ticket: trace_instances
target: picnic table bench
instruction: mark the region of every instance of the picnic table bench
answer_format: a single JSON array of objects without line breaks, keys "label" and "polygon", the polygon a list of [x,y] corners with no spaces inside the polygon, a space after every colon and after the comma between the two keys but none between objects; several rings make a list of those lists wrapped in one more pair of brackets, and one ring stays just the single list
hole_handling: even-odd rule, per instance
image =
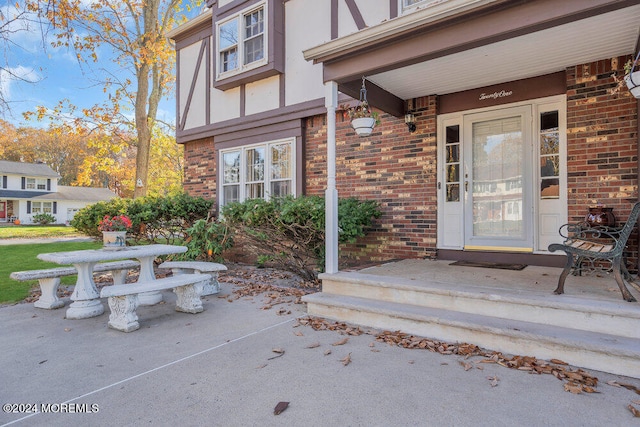
[{"label": "picnic table bench", "polygon": [[211,277],[207,274],[182,274],[180,275],[131,284],[116,285],[102,288],[99,296],[107,297],[110,310],[108,327],[125,332],[130,332],[139,329],[139,324],[136,310],[139,305],[138,295],[142,293],[172,289],[177,297],[175,310],[195,314],[203,311],[202,302],[200,298],[203,282],[208,282]]},{"label": "picnic table bench", "polygon": [[[79,271],[74,267],[60,267],[56,268],[14,272],[10,274],[10,278],[19,281],[38,280],[41,292],[41,295],[38,300],[34,302],[34,306],[38,308],[49,309],[55,309],[64,306],[64,301],[60,300],[57,295],[61,277],[77,275]],[[139,267],[140,263],[133,260],[124,260],[112,262],[99,263],[94,266],[93,273],[102,272],[110,272],[112,276],[114,285],[124,284],[128,270]]]},{"label": "picnic table bench", "polygon": [[548,248],[551,253],[558,250],[566,252],[567,261],[558,281],[558,285],[554,292],[556,294],[563,294],[566,277],[572,272],[579,274],[586,269],[598,268],[598,263],[609,261],[612,267],[608,271],[612,272],[622,294],[624,300],[631,302],[637,301],[625,286],[624,279],[632,282],[632,277],[623,261],[625,248],[629,237],[640,215],[640,201],[633,206],[633,207],[626,223],[620,228],[601,226],[593,226],[587,223],[565,224],[560,229],[560,235],[566,239],[562,244],[551,244]]},{"label": "picnic table bench", "polygon": [[227,270],[226,266],[218,263],[198,261],[168,261],[161,264],[158,268],[167,269],[171,269],[174,275],[201,273],[208,273],[211,277],[210,281],[205,284],[201,296],[216,294],[220,292],[220,286],[218,280],[218,272]]}]

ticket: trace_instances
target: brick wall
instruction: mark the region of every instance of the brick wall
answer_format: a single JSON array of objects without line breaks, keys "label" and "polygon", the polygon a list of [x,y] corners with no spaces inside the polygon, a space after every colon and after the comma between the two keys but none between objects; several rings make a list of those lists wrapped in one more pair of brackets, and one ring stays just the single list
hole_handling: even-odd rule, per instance
[{"label": "brick wall", "polygon": [[[375,261],[404,258],[430,257],[435,255],[437,206],[436,199],[436,97],[424,97],[410,101],[417,120],[417,131],[410,134],[403,120],[381,113],[381,122],[369,137],[357,137],[349,122],[339,113],[337,118],[336,141],[336,174],[339,197],[355,197],[359,199],[378,200],[383,214],[376,222],[376,227],[367,237],[356,244],[341,247],[341,261]],[[306,120],[306,193],[322,195],[326,186],[326,121],[324,116],[315,116]]]},{"label": "brick wall", "polygon": [[[638,129],[637,120],[638,102],[629,92],[625,86],[611,93],[617,84],[611,75],[624,76],[624,63],[632,57],[627,56],[598,61],[567,68],[567,130],[568,204],[570,221],[578,221],[584,218],[588,211],[588,207],[599,204],[614,208],[613,212],[619,223],[626,221],[632,205],[638,198],[638,181],[637,158]],[[637,259],[637,236],[634,232],[630,240],[629,258]]]},{"label": "brick wall", "polygon": [[207,199],[216,199],[217,161],[214,146],[213,138],[207,138],[201,140],[190,142],[184,144],[184,154],[185,162],[184,181],[183,186],[185,191],[192,196],[198,196]]},{"label": "brick wall", "polygon": [[[347,119],[338,114],[336,135],[337,147],[337,186],[340,197],[353,197],[378,200],[384,215],[376,221],[375,229],[360,243],[341,247],[341,261],[377,261],[401,258],[434,257],[436,250],[436,157],[436,96],[408,100],[409,106],[417,118],[417,132],[409,133],[403,120],[381,113],[381,122],[370,137],[357,138]],[[632,204],[638,198],[637,181],[637,116],[638,104],[625,87],[613,94],[609,92],[617,85],[611,74],[623,75],[624,63],[631,57],[620,57],[567,68],[567,150],[569,219],[576,222],[586,215],[588,206],[599,203],[612,207],[619,222],[626,220]],[[216,198],[216,161],[213,138],[185,143],[185,190],[191,194],[208,198]],[[305,119],[306,194],[323,195],[326,187],[326,116],[320,115]],[[637,235],[633,233],[630,257],[637,260]]]}]

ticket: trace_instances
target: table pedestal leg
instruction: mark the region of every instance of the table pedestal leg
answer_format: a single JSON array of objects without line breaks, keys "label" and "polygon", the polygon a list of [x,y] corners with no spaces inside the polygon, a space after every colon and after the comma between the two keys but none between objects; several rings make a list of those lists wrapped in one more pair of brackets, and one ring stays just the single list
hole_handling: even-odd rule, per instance
[{"label": "table pedestal leg", "polygon": [[[138,282],[146,282],[155,280],[156,278],[154,273],[153,264],[155,257],[156,256],[144,257],[139,258],[140,264],[140,272]],[[154,305],[162,301],[163,297],[160,291],[155,291],[153,292],[146,292],[138,294],[138,301],[139,305]]]},{"label": "table pedestal leg", "polygon": [[84,263],[80,264],[74,264],[78,272],[77,280],[75,288],[70,298],[73,301],[66,312],[66,319],[83,319],[98,316],[104,313],[104,307],[99,298],[99,294],[93,280],[93,268],[96,263]]}]

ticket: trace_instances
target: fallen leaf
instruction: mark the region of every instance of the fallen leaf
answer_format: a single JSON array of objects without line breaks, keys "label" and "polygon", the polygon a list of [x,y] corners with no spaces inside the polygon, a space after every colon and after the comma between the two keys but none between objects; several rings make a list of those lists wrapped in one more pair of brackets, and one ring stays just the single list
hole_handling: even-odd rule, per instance
[{"label": "fallen leaf", "polygon": [[413,364],[416,362],[414,360],[410,360],[409,359],[408,364]]},{"label": "fallen leaf", "polygon": [[629,403],[628,408],[632,413],[634,416],[635,417],[640,417],[640,411],[632,405],[630,404]]},{"label": "fallen leaf", "polygon": [[473,365],[469,363],[463,361],[459,361],[459,363],[462,367],[463,365],[464,370],[467,371],[471,369],[472,369]]},{"label": "fallen leaf", "polygon": [[580,394],[582,391],[582,386],[579,384],[572,382],[568,382],[564,384],[564,390],[570,392],[574,394]]},{"label": "fallen leaf", "polygon": [[499,378],[496,376],[489,376],[491,377],[487,377],[487,378],[490,382],[491,387],[496,387],[498,384]]},{"label": "fallen leaf", "polygon": [[340,360],[343,364],[345,366],[349,365],[351,362],[351,353],[349,353],[346,357]]},{"label": "fallen leaf", "polygon": [[269,365],[267,364],[263,364],[261,365],[256,367],[255,369],[261,369]]},{"label": "fallen leaf", "polygon": [[557,359],[550,359],[550,362],[555,364],[562,365],[567,365],[569,364],[561,360]]},{"label": "fallen leaf", "polygon": [[289,402],[280,402],[275,406],[274,411],[274,415],[278,415],[288,408]]},{"label": "fallen leaf", "polygon": [[620,386],[633,391],[637,394],[640,394],[640,389],[637,388],[637,387],[630,384],[622,383],[618,383]]},{"label": "fallen leaf", "polygon": [[67,332],[71,331],[71,328],[64,328],[64,331]]},{"label": "fallen leaf", "polygon": [[268,360],[272,360],[279,357],[284,356],[282,355],[286,352],[283,349],[279,348],[275,348],[271,350],[275,353],[277,353],[277,355],[267,359]]},{"label": "fallen leaf", "polygon": [[300,336],[304,336],[304,335],[301,331],[297,331],[293,333],[295,334],[293,335]]},{"label": "fallen leaf", "polygon": [[345,338],[332,344],[332,346],[338,346],[346,344],[349,340],[349,337],[345,337]]},{"label": "fallen leaf", "polygon": [[327,349],[324,353],[325,356],[330,355],[332,351],[330,350],[332,349]]},{"label": "fallen leaf", "polygon": [[310,349],[319,347],[321,344],[318,342],[314,342],[316,343],[313,343],[307,346],[306,348]]}]

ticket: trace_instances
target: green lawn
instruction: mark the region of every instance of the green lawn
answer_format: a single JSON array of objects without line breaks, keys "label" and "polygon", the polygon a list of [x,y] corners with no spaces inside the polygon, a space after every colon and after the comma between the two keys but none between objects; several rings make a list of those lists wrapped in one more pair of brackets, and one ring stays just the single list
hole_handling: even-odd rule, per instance
[{"label": "green lawn", "polygon": [[21,238],[31,238],[54,237],[82,237],[83,235],[75,230],[73,227],[61,226],[52,226],[32,225],[26,226],[22,225],[20,226],[6,226],[0,227],[0,239]]},{"label": "green lawn", "polygon": [[[96,249],[102,247],[102,242],[66,242],[62,243],[56,242],[57,243],[32,244],[0,245],[0,304],[17,302],[22,300],[29,295],[29,291],[32,286],[37,285],[37,281],[23,282],[15,281],[9,278],[10,273],[16,271],[43,269],[61,266],[40,260],[35,257],[40,253],[67,251],[89,249]],[[75,284],[76,276],[62,277],[62,284]],[[0,231],[4,231],[2,227]]]}]

